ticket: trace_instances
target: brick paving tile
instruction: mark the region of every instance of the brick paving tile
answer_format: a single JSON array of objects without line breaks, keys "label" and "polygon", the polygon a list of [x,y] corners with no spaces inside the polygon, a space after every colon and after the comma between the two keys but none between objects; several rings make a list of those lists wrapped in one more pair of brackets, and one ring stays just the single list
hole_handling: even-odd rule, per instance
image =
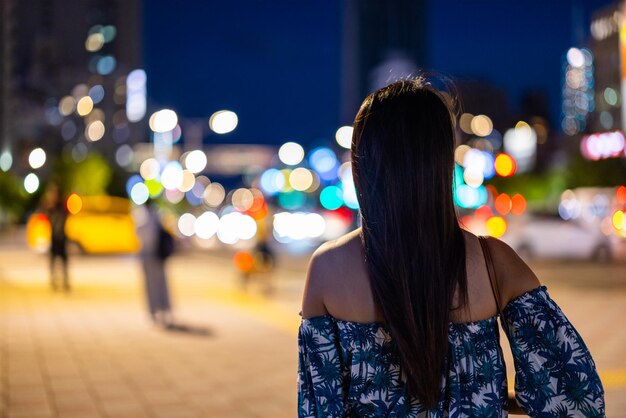
[{"label": "brick paving tile", "polygon": [[48,402],[44,402],[40,403],[34,403],[18,404],[12,405],[14,404],[9,403],[9,414],[34,414],[32,415],[46,414],[53,415],[53,410],[52,405]]},{"label": "brick paving tile", "polygon": [[198,411],[190,407],[185,404],[180,403],[176,404],[160,406],[154,410],[154,416],[160,418],[196,418],[200,416]]},{"label": "brick paving tile", "polygon": [[20,411],[10,410],[7,414],[7,418],[51,418],[56,416],[50,411],[29,411],[23,412],[25,411]]},{"label": "brick paving tile", "polygon": [[151,389],[143,390],[142,393],[143,398],[151,405],[158,409],[168,405],[181,403],[182,399],[176,392],[174,392],[169,388],[164,388],[162,389]]},{"label": "brick paving tile", "polygon": [[106,416],[130,414],[145,414],[145,408],[137,399],[133,398],[127,399],[120,399],[110,400],[102,403],[102,408]]},{"label": "brick paving tile", "polygon": [[104,416],[99,413],[100,412],[94,411],[77,411],[79,412],[67,411],[67,412],[63,411],[58,414],[64,418],[100,418]]},{"label": "brick paving tile", "polygon": [[134,396],[128,387],[121,385],[102,384],[93,386],[93,391],[98,398],[103,401],[108,401],[112,400],[133,398]]}]

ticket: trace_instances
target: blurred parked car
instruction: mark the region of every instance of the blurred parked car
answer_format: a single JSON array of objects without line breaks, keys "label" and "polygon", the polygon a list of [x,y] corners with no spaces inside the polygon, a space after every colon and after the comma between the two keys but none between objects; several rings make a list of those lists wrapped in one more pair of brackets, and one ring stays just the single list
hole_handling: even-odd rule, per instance
[{"label": "blurred parked car", "polygon": [[509,231],[502,239],[510,245],[523,258],[583,259],[587,259],[602,262],[610,261],[613,257],[612,245],[610,239],[603,234],[599,226],[594,226],[573,221],[566,221],[557,216],[534,216],[525,221],[514,226]]},{"label": "blurred parked car", "polygon": [[[68,240],[78,246],[80,250],[86,253],[133,253],[139,250],[140,244],[135,232],[134,223],[130,210],[131,202],[125,198],[106,196],[84,196],[74,200],[71,206],[65,229]],[[50,224],[45,214],[35,213],[29,219],[27,225],[27,242],[31,248],[42,251],[47,249],[50,243]]]}]

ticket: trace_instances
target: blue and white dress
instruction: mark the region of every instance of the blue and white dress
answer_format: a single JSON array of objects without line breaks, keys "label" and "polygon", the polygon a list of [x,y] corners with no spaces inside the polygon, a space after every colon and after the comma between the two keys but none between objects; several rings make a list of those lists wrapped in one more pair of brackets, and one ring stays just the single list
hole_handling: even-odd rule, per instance
[{"label": "blue and white dress", "polygon": [[[326,315],[302,320],[299,331],[298,416],[306,417],[506,417],[507,391],[506,371],[499,339],[497,316],[474,322],[450,323],[445,372],[442,377],[440,396],[435,408],[428,410],[408,394],[400,378],[399,360],[393,353],[389,330],[382,324],[345,321]],[[583,340],[555,302],[550,298],[544,285],[510,300],[502,313],[511,333],[510,339],[515,369],[515,388],[517,403],[532,417],[605,417],[604,391],[593,360]]]}]

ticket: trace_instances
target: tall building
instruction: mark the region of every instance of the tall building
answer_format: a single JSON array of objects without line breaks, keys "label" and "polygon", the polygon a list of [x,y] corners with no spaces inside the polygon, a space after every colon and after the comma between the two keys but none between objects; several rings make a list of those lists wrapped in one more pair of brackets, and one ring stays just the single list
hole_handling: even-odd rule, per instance
[{"label": "tall building", "polygon": [[595,108],[590,117],[589,126],[591,132],[602,132],[619,129],[624,131],[624,107],[622,103],[625,87],[624,74],[626,70],[624,49],[626,47],[620,39],[620,28],[623,24],[624,2],[609,5],[599,10],[593,15],[590,29],[592,37],[591,44],[591,50],[593,54],[594,66],[594,90]]},{"label": "tall building", "polygon": [[342,88],[341,119],[343,123],[351,123],[362,100],[369,93],[402,77],[416,74],[417,70],[425,66],[426,46],[426,20],[425,0],[398,0],[385,2],[376,0],[344,0],[343,5],[342,68],[341,82]]},{"label": "tall building", "polygon": [[42,147],[51,157],[65,153],[79,160],[90,149],[94,149],[113,159],[120,144],[143,140],[144,129],[142,124],[129,122],[126,113],[126,76],[130,72],[141,67],[141,0],[3,0],[0,7],[1,30],[0,43],[2,58],[0,65],[0,147],[4,157],[2,168],[7,168],[7,153],[12,161],[12,169],[21,174],[27,170],[27,156],[34,147]]}]

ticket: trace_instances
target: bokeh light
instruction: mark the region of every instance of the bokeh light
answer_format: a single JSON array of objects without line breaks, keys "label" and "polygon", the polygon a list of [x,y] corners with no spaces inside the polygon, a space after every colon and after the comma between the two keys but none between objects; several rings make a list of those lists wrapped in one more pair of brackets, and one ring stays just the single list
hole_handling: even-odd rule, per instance
[{"label": "bokeh light", "polygon": [[342,198],[346,206],[352,209],[356,210],[359,208],[359,204],[356,193],[352,171],[351,162],[348,161],[342,164],[339,169],[339,175],[341,179],[341,188],[343,193]]},{"label": "bokeh light", "polygon": [[200,238],[204,239],[208,239],[215,235],[220,225],[220,221],[218,215],[211,211],[207,211],[202,214],[195,220],[194,227],[195,234]]},{"label": "bokeh light", "polygon": [[561,195],[561,200],[558,207],[558,212],[560,217],[565,220],[570,220],[578,218],[582,213],[582,207],[581,203],[577,198],[574,192],[568,189],[564,191]]},{"label": "bokeh light", "polygon": [[[177,188],[182,192],[187,192],[192,190],[196,183],[196,179],[193,173],[186,169],[182,169],[182,180],[180,186]],[[198,204],[200,203],[202,195],[198,196],[194,194],[198,199]]]},{"label": "bokeh light", "polygon": [[206,189],[211,183],[208,177],[202,175],[195,178],[195,182],[191,190],[190,190],[193,195],[197,198],[201,200],[203,199]]},{"label": "bokeh light", "polygon": [[159,196],[163,191],[163,186],[160,181],[159,181],[155,179],[150,179],[152,180],[145,180],[144,183],[148,189],[149,194],[151,198],[155,198]]},{"label": "bokeh light", "polygon": [[[240,239],[249,239],[247,238],[240,238],[243,236],[248,237],[251,232],[252,236],[256,233],[256,224],[253,219],[246,215],[243,215],[238,212],[232,212],[224,215],[220,218],[217,233],[217,237],[223,244],[234,244]],[[250,230],[251,225],[247,218],[251,221],[253,230]]]},{"label": "bokeh light", "polygon": [[464,133],[472,135],[473,133],[471,126],[471,121],[473,120],[474,116],[474,115],[468,113],[464,113],[460,116],[459,121],[459,126]]},{"label": "bokeh light", "polygon": [[286,209],[291,210],[295,210],[301,208],[304,204],[306,200],[306,196],[303,192],[292,190],[292,191],[281,193],[278,198],[279,205]]},{"label": "bokeh light", "polygon": [[135,174],[130,177],[126,182],[126,187],[125,187],[127,195],[131,196],[131,192],[132,188],[135,184],[143,182],[143,180],[141,176]]},{"label": "bokeh light", "polygon": [[104,136],[105,132],[105,127],[102,121],[96,120],[91,123],[89,123],[85,130],[85,136],[88,140],[93,141],[98,141]]},{"label": "bokeh light", "polygon": [[221,110],[216,112],[210,117],[209,121],[209,125],[210,129],[216,133],[221,134],[225,134],[233,131],[237,127],[238,123],[238,117],[236,113],[228,110]]},{"label": "bokeh light", "polygon": [[3,151],[0,155],[0,170],[6,172],[11,168],[13,161],[12,154],[8,151]]},{"label": "bokeh light", "polygon": [[167,201],[173,204],[177,204],[183,200],[186,194],[177,189],[165,189],[164,194]]},{"label": "bokeh light", "polygon": [[590,160],[598,160],[607,158],[611,158],[623,156],[626,148],[626,140],[623,133],[619,131],[612,132],[609,132],[593,134],[584,136],[581,140],[580,146],[583,156]]},{"label": "bokeh light", "polygon": [[303,191],[307,190],[312,186],[313,182],[313,175],[311,171],[303,167],[298,167],[292,171],[289,175],[289,183],[294,190]]},{"label": "bokeh light", "polygon": [[294,240],[298,240],[321,237],[325,232],[327,226],[324,217],[316,213],[294,212],[295,213],[285,212],[280,212],[274,215],[273,223],[274,235],[277,240],[284,243]]},{"label": "bokeh light", "polygon": [[105,93],[103,86],[99,85],[93,85],[89,90],[88,95],[92,100],[94,104],[96,104],[102,101],[104,97]]},{"label": "bokeh light", "polygon": [[153,158],[149,158],[141,163],[139,171],[144,180],[150,180],[155,179],[159,175],[160,169],[160,165],[157,160]]},{"label": "bokeh light", "polygon": [[60,113],[65,116],[67,116],[71,114],[74,110],[76,105],[76,101],[73,97],[68,95],[69,96],[64,96],[59,102],[58,108]]},{"label": "bokeh light", "polygon": [[333,210],[339,208],[343,203],[342,195],[343,194],[340,188],[336,186],[328,186],[321,190],[320,197],[320,202],[322,206],[326,209]]},{"label": "bokeh light", "polygon": [[254,257],[250,252],[246,251],[239,251],[234,254],[233,258],[233,262],[236,268],[240,271],[245,272],[249,272],[253,269],[254,265]]},{"label": "bokeh light", "polygon": [[195,231],[195,226],[196,218],[193,214],[189,213],[184,213],[179,217],[178,222],[178,228],[180,232],[183,236],[190,237],[194,235]]},{"label": "bokeh light", "polygon": [[40,184],[39,179],[37,175],[33,173],[30,173],[25,177],[24,182],[24,188],[30,195],[38,190]]},{"label": "bokeh light", "polygon": [[106,25],[100,29],[100,33],[102,34],[104,38],[104,42],[107,43],[111,42],[115,37],[117,33],[117,30],[115,26],[111,25]]},{"label": "bokeh light", "polygon": [[511,213],[518,216],[522,215],[525,212],[526,208],[526,199],[520,194],[516,194],[511,197]]},{"label": "bokeh light", "polygon": [[101,57],[97,60],[96,65],[96,70],[98,74],[103,75],[108,75],[112,73],[115,69],[117,65],[117,61],[114,56],[110,55],[105,56]]},{"label": "bokeh light", "polygon": [[323,179],[330,180],[336,178],[338,161],[334,151],[327,147],[319,147],[312,150],[308,158],[309,163],[313,169],[315,169]]},{"label": "bokeh light", "polygon": [[510,213],[512,208],[512,200],[509,195],[505,193],[500,193],[496,198],[494,202],[495,209],[499,214],[504,216]]},{"label": "bokeh light", "polygon": [[213,182],[207,186],[204,192],[203,200],[208,206],[212,207],[216,207],[222,204],[225,198],[226,193],[224,187],[219,183]]},{"label": "bokeh light", "polygon": [[484,185],[475,188],[465,184],[459,184],[455,189],[454,201],[461,207],[467,209],[472,208],[476,208],[486,203],[488,196],[486,189]]},{"label": "bokeh light", "polygon": [[606,87],[604,91],[603,96],[608,105],[615,106],[616,106],[618,102],[618,93],[613,88],[609,87]]},{"label": "bokeh light", "polygon": [[76,111],[79,116],[85,116],[89,114],[93,109],[94,104],[92,99],[88,96],[84,96],[79,100],[78,101],[76,105]]},{"label": "bokeh light", "polygon": [[507,177],[511,176],[515,174],[516,168],[515,160],[509,155],[504,153],[501,153],[496,156],[494,164],[495,164],[495,170],[498,175],[503,177]]},{"label": "bokeh light", "polygon": [[353,127],[349,126],[341,126],[336,132],[335,137],[338,144],[342,147],[347,149],[351,149],[351,144],[353,132]]},{"label": "bokeh light", "polygon": [[585,63],[585,57],[583,53],[580,49],[572,47],[568,51],[566,55],[567,60],[569,64],[573,67],[578,68],[582,67]]},{"label": "bokeh light", "polygon": [[115,155],[115,159],[118,164],[123,167],[129,166],[133,162],[134,156],[133,148],[126,144],[124,144],[117,149]]},{"label": "bokeh light", "polygon": [[162,109],[152,114],[149,120],[149,124],[150,128],[153,132],[159,133],[163,133],[171,131],[175,128],[178,122],[178,118],[177,113],[170,109]]},{"label": "bokeh light", "polygon": [[616,192],[616,198],[619,203],[623,205],[626,205],[626,186],[623,186],[623,185],[619,187]]},{"label": "bokeh light", "polygon": [[161,175],[161,181],[163,185],[166,189],[179,189],[182,184],[183,180],[183,170],[181,164],[177,161],[169,161],[165,166]]},{"label": "bokeh light", "polygon": [[67,209],[70,214],[74,215],[78,213],[79,213],[82,208],[83,205],[81,197],[77,194],[76,193],[72,193],[68,198],[66,204]]},{"label": "bokeh light", "polygon": [[142,69],[135,69],[129,73],[126,79],[126,116],[130,122],[136,122],[142,119],[145,115],[147,106],[146,97],[146,87],[147,77],[145,71]]},{"label": "bokeh light", "polygon": [[186,157],[184,161],[185,166],[190,172],[194,173],[198,173],[202,172],[205,168],[207,164],[207,158],[205,153],[201,150],[194,150],[189,152]]},{"label": "bokeh light", "polygon": [[483,182],[484,178],[482,171],[477,170],[479,169],[466,168],[463,173],[463,178],[466,184],[472,187],[476,188],[480,186]]},{"label": "bokeh light", "polygon": [[251,208],[254,200],[254,196],[250,190],[245,188],[239,188],[233,192],[232,197],[232,203],[235,208],[240,211],[246,211]]},{"label": "bokeh light", "polygon": [[135,204],[140,205],[144,204],[149,198],[150,194],[147,186],[142,182],[138,182],[132,186],[130,194],[131,199]]},{"label": "bokeh light", "polygon": [[461,166],[463,166],[466,153],[472,148],[467,145],[463,144],[464,145],[459,145],[455,150],[454,158],[456,163]]},{"label": "bokeh light", "polygon": [[624,211],[620,210],[618,210],[613,214],[612,218],[612,222],[615,229],[620,230],[622,229],[626,229],[625,216],[625,215]]},{"label": "bokeh light", "polygon": [[493,129],[493,124],[491,120],[488,116],[484,115],[478,115],[473,117],[470,123],[471,130],[478,136],[483,137],[490,135]]},{"label": "bokeh light", "polygon": [[34,148],[30,153],[28,158],[29,164],[33,169],[37,169],[41,167],[45,164],[46,159],[46,155],[45,151],[41,148]]},{"label": "bokeh light", "polygon": [[279,149],[278,154],[279,158],[284,164],[289,165],[296,165],[300,163],[304,157],[304,151],[303,147],[299,144],[294,142],[285,142]]},{"label": "bokeh light", "polygon": [[103,46],[105,42],[104,41],[104,37],[101,33],[97,32],[99,33],[93,33],[88,36],[85,42],[85,47],[87,51],[92,52],[96,52],[100,50]]},{"label": "bokeh light", "polygon": [[499,238],[503,236],[506,232],[507,228],[507,224],[503,217],[495,216],[487,219],[485,226],[488,234],[494,237]]}]

